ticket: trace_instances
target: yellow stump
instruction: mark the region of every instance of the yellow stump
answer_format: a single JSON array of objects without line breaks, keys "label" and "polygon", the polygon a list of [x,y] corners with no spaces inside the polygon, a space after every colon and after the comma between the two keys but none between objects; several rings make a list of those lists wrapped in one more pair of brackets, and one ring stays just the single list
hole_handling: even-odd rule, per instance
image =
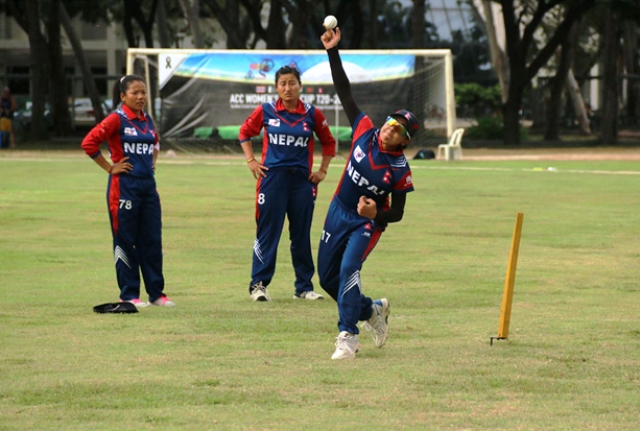
[{"label": "yellow stump", "polygon": [[508,336],[515,279],[519,248],[524,214],[522,213],[517,213],[509,259],[506,276],[500,317],[497,337],[491,337],[491,345],[494,338],[501,339],[506,339]]}]

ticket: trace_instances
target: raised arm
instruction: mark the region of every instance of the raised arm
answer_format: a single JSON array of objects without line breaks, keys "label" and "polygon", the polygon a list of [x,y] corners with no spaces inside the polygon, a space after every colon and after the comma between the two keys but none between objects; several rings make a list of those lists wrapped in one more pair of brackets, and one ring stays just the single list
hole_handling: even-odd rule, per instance
[{"label": "raised arm", "polygon": [[336,91],[341,101],[344,110],[351,125],[353,125],[356,119],[361,112],[352,96],[350,82],[344,70],[337,46],[341,38],[341,34],[340,29],[336,26],[335,30],[327,29],[321,37],[321,40],[327,52],[331,69],[332,77]]}]

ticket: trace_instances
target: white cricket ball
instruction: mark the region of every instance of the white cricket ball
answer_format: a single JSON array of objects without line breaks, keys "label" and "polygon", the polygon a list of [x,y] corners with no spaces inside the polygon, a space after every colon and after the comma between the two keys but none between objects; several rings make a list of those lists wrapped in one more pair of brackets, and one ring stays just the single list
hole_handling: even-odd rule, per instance
[{"label": "white cricket ball", "polygon": [[338,22],[336,17],[332,15],[327,15],[324,20],[323,25],[326,29],[333,29],[337,26]]}]

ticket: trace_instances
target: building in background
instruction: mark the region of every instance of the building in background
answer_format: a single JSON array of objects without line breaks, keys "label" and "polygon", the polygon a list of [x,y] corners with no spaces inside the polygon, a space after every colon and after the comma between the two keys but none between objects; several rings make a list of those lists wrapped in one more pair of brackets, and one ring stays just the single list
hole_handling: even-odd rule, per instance
[{"label": "building in background", "polygon": [[[126,53],[128,46],[121,22],[91,24],[74,17],[73,22],[76,33],[81,41],[86,58],[94,76],[100,93],[106,99],[110,99],[112,83],[126,71]],[[0,86],[9,86],[23,108],[30,94],[30,47],[28,36],[12,17],[0,13]],[[81,71],[71,46],[66,38],[66,34],[62,30],[64,67],[68,78],[67,85],[71,99],[86,97]],[[180,32],[175,39],[175,47],[188,48],[192,47],[191,41]],[[223,42],[217,42],[212,48],[224,48],[224,38],[217,38]],[[220,31],[217,22],[206,23],[215,31]],[[144,40],[140,44],[144,48]]]}]

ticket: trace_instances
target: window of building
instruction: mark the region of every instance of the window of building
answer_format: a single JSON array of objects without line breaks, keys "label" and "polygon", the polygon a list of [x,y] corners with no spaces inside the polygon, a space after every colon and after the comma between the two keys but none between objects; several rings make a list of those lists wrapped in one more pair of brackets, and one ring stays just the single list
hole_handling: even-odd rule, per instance
[{"label": "window of building", "polygon": [[81,36],[83,40],[105,40],[107,37],[107,30],[108,26],[104,21],[99,21],[95,24],[88,23],[86,22],[82,22],[81,32]]}]

